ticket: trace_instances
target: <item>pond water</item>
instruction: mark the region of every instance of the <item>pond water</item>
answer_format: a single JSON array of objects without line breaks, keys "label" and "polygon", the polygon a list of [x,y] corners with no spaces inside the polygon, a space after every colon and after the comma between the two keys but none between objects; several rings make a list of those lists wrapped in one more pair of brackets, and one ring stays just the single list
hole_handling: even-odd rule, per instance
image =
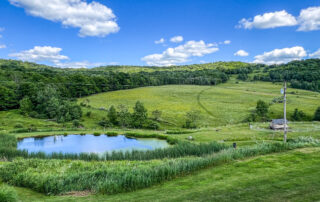
[{"label": "pond water", "polygon": [[20,150],[26,149],[30,152],[44,152],[48,154],[55,152],[70,153],[97,153],[99,154],[107,152],[118,151],[145,150],[153,150],[159,148],[164,148],[169,146],[166,140],[162,140],[151,138],[129,138],[125,136],[121,135],[109,137],[106,135],[95,136],[90,134],[86,135],[48,136],[49,137],[35,138],[33,137],[20,140],[19,139],[17,148]]}]

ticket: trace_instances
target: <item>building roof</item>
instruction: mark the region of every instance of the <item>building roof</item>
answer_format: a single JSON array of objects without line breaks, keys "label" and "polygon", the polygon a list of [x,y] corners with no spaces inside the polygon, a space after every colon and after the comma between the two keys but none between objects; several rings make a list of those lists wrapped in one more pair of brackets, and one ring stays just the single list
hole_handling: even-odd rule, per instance
[{"label": "building roof", "polygon": [[[273,119],[272,122],[272,124],[280,125],[284,125],[284,119]],[[287,121],[286,121],[287,123],[289,122]]]}]

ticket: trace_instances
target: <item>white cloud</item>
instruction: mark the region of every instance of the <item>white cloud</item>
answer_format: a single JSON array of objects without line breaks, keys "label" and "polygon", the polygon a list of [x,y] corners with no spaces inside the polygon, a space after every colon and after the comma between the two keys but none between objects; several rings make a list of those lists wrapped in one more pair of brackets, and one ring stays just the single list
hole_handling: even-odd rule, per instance
[{"label": "white cloud", "polygon": [[262,14],[264,15],[258,15],[253,18],[253,20],[251,19],[247,19],[243,18],[239,23],[238,27],[241,28],[250,29],[254,28],[261,29],[273,28],[287,26],[294,26],[298,24],[298,23],[295,17],[288,13],[284,10],[280,11],[273,12],[267,13]]},{"label": "white cloud", "polygon": [[203,41],[201,40],[199,41],[189,41],[187,42],[183,45],[178,46],[174,48],[169,48],[160,54],[154,54],[146,56],[142,58],[142,61],[145,61],[148,65],[157,66],[169,66],[184,63],[188,61],[189,61],[190,57],[196,56],[197,57],[201,57],[205,55],[210,54],[219,50],[219,49],[216,45],[211,43],[207,44]]},{"label": "white cloud", "polygon": [[319,48],[316,52],[309,54],[309,57],[314,58],[320,58],[320,50]]},{"label": "white cloud", "polygon": [[91,63],[87,61],[84,61],[80,62],[71,62],[61,63],[59,62],[55,64],[55,66],[63,68],[90,68],[104,65],[104,63]]},{"label": "white cloud", "polygon": [[231,43],[231,41],[230,40],[226,40],[222,43],[226,44],[226,45]]},{"label": "white cloud", "polygon": [[27,13],[33,16],[40,17],[52,21],[57,22],[61,22],[63,26],[70,27],[75,27],[80,28],[79,35],[83,37],[88,36],[98,36],[103,37],[111,33],[115,33],[119,31],[119,27],[115,20],[116,18],[111,9],[97,2],[93,1],[90,4],[83,0],[17,0],[9,0],[11,4],[20,7],[24,8]]},{"label": "white cloud", "polygon": [[179,43],[183,41],[184,40],[182,36],[175,36],[171,38],[170,41],[174,43]]},{"label": "white cloud", "polygon": [[0,44],[0,49],[2,49],[6,48],[6,45],[2,44]]},{"label": "white cloud", "polygon": [[274,64],[280,64],[289,62],[295,60],[300,60],[305,57],[307,56],[307,54],[304,48],[300,46],[297,46],[290,48],[276,49],[272,51],[268,52],[265,52],[261,55],[259,55],[255,56],[254,64],[255,63]]},{"label": "white cloud", "polygon": [[239,50],[235,53],[233,54],[236,56],[245,57],[249,55],[249,53],[244,50]]},{"label": "white cloud", "polygon": [[298,20],[300,25],[298,29],[298,31],[307,31],[320,30],[320,7],[309,7],[309,8],[301,10]]},{"label": "white cloud", "polygon": [[159,39],[161,40],[157,40],[153,43],[157,44],[161,44],[165,42],[165,39],[163,38]]},{"label": "white cloud", "polygon": [[13,53],[8,55],[11,57],[14,57],[24,61],[33,61],[31,62],[48,61],[54,63],[58,63],[62,60],[66,60],[70,58],[66,57],[68,56],[60,55],[60,53],[62,50],[61,48],[48,46],[35,46],[33,49],[22,51],[18,53]]},{"label": "white cloud", "polygon": [[119,65],[121,63],[117,62],[109,62],[108,65]]}]

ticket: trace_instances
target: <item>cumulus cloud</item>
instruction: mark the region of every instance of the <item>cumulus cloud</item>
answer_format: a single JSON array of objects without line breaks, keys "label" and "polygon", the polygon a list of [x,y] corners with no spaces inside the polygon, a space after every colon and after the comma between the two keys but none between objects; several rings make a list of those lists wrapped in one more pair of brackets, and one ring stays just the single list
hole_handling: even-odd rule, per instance
[{"label": "cumulus cloud", "polygon": [[0,49],[2,49],[6,48],[6,45],[2,44],[0,44]]},{"label": "cumulus cloud", "polygon": [[68,56],[60,55],[60,53],[62,50],[61,48],[48,46],[35,46],[33,49],[22,51],[18,53],[13,53],[8,55],[11,57],[17,58],[24,61],[38,62],[42,61],[40,62],[48,61],[54,63],[58,63],[62,60],[66,60],[70,58],[66,57]]},{"label": "cumulus cloud", "polygon": [[300,25],[298,29],[298,31],[308,31],[319,30],[320,28],[320,7],[309,7],[309,8],[301,10],[298,20]]},{"label": "cumulus cloud", "polygon": [[320,50],[319,48],[316,52],[309,54],[309,57],[314,58],[320,58]]},{"label": "cumulus cloud", "polygon": [[179,43],[183,41],[183,39],[184,41],[183,36],[175,36],[171,38],[170,41],[174,43]]},{"label": "cumulus cloud", "polygon": [[61,22],[63,26],[70,27],[75,27],[80,28],[79,35],[83,37],[88,36],[98,36],[103,37],[111,33],[115,33],[119,31],[119,27],[116,21],[116,17],[111,9],[97,2],[93,1],[90,4],[83,0],[17,0],[9,0],[11,4],[15,6],[24,8],[27,13],[33,16],[40,17],[52,21],[57,22]]},{"label": "cumulus cloud", "polygon": [[288,13],[284,10],[280,11],[265,13],[262,15],[258,15],[256,16],[252,19],[247,19],[243,18],[243,19],[239,21],[239,25],[238,26],[239,28],[250,29],[254,28],[261,29],[274,28],[279,27],[290,26],[294,26],[298,24],[298,23],[295,17]]},{"label": "cumulus cloud", "polygon": [[307,56],[307,54],[304,48],[300,46],[297,46],[290,48],[276,49],[272,51],[268,52],[265,52],[261,55],[259,55],[255,56],[255,58],[254,63],[273,64],[280,64],[289,62],[295,60],[300,60],[305,57]]},{"label": "cumulus cloud", "polygon": [[231,44],[231,41],[229,40],[225,40],[223,43],[227,45],[227,44]]},{"label": "cumulus cloud", "polygon": [[163,38],[160,39],[155,41],[154,43],[157,44],[161,44],[165,42],[165,39]]},{"label": "cumulus cloud", "polygon": [[219,50],[219,49],[216,45],[211,43],[207,44],[203,41],[201,40],[199,41],[189,41],[182,45],[178,46],[174,48],[169,48],[160,54],[156,54],[148,55],[142,58],[142,61],[145,61],[148,65],[157,66],[169,66],[183,63],[188,62],[190,58],[194,56],[197,57],[201,57],[205,55],[210,54]]},{"label": "cumulus cloud", "polygon": [[249,55],[249,53],[244,50],[239,50],[235,53],[233,54],[236,56],[245,57]]},{"label": "cumulus cloud", "polygon": [[87,61],[83,61],[81,62],[67,62],[63,63],[59,62],[55,64],[55,66],[63,68],[88,68],[100,66],[104,65],[104,63],[92,63]]}]

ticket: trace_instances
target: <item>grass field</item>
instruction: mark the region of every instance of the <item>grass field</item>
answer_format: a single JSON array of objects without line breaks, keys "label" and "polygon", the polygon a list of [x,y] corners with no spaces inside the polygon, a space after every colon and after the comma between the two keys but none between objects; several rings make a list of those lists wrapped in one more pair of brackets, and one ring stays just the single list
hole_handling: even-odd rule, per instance
[{"label": "grass field", "polygon": [[[229,155],[221,156],[221,163],[205,163],[219,157],[219,153],[201,157],[189,156],[182,158],[142,161],[111,161],[93,162],[65,160],[53,160],[17,159],[13,162],[0,161],[1,175],[13,184],[21,182],[20,186],[26,186],[38,191],[45,187],[55,190],[55,182],[58,193],[63,193],[63,187],[68,187],[68,190],[86,190],[78,192],[72,192],[62,196],[48,196],[30,190],[26,188],[14,187],[21,201],[184,201],[188,200],[197,201],[313,201],[320,198],[319,188],[320,150],[316,147],[312,147],[259,156],[255,155],[243,155],[248,159],[242,158],[229,159]],[[190,85],[180,86],[175,85],[167,86],[149,87],[118,91],[99,94],[79,99],[79,103],[88,98],[92,108],[83,107],[83,116],[81,122],[85,128],[74,129],[71,123],[59,124],[52,121],[35,119],[22,116],[18,110],[0,112],[0,132],[12,135],[18,138],[36,136],[89,133],[98,132],[102,134],[110,131],[119,134],[134,133],[146,137],[156,135],[164,135],[177,140],[186,141],[191,135],[195,144],[216,141],[230,145],[236,142],[240,149],[250,147],[254,147],[263,143],[271,144],[282,141],[283,131],[273,131],[268,128],[269,123],[252,123],[251,129],[248,123],[242,123],[255,108],[257,100],[261,99],[269,103],[275,98],[280,97],[281,85],[263,82],[237,82],[232,79],[228,83],[215,86],[194,86]],[[150,117],[152,111],[157,109],[163,112],[160,131],[114,128],[104,129],[96,125],[107,113],[99,107],[107,108],[113,105],[125,104],[131,109],[137,100],[142,101],[148,110]],[[112,195],[102,195],[103,192],[108,193],[108,189],[100,191],[102,186],[95,186],[95,181],[102,185],[107,179],[126,187],[134,187],[134,183],[139,177],[149,179],[147,173],[159,177],[163,171],[153,171],[162,168],[177,169],[184,161],[190,167],[195,166],[191,174],[188,170],[177,171],[168,178],[161,178],[150,187],[144,188],[143,183],[137,191]],[[320,94],[303,90],[289,89],[288,100],[288,117],[297,108],[304,111],[310,119],[320,104]],[[288,138],[293,139],[303,136],[311,136],[320,140],[320,122],[290,122]],[[199,110],[201,115],[198,128],[193,130],[180,129],[185,120],[185,113],[191,110]],[[283,104],[271,104],[269,115],[273,118],[281,118]],[[119,182],[121,177],[134,172],[138,177],[132,179],[131,183],[125,186]],[[17,132],[21,128],[37,127],[38,132]],[[92,112],[90,118],[85,115],[88,110]],[[104,172],[108,173],[109,177],[104,180]],[[101,175],[102,179],[94,180],[96,176]],[[175,134],[169,131],[185,131]],[[110,184],[103,185],[110,188]]]},{"label": "grass field", "polygon": [[[97,108],[104,107],[106,109],[112,105],[116,106],[120,104],[124,104],[131,108],[134,106],[135,102],[139,100],[144,103],[150,115],[153,110],[159,110],[163,112],[162,119],[171,124],[165,124],[166,127],[181,127],[185,120],[185,113],[191,110],[199,110],[201,117],[199,124],[202,127],[212,127],[239,123],[248,117],[251,112],[255,109],[257,101],[261,99],[269,103],[271,103],[273,99],[281,96],[280,90],[283,86],[265,82],[241,82],[237,84],[232,80],[231,82],[215,86],[198,86],[186,85],[184,86],[174,85],[154,87],[149,87],[117,91],[99,94],[80,99],[79,102],[81,102],[85,99],[89,99],[92,107]],[[288,105],[287,109],[289,118],[293,113],[294,109],[297,108],[304,111],[311,120],[316,109],[320,104],[320,94],[314,92],[292,89],[288,89]],[[271,104],[269,115],[273,118],[282,118],[283,103]]]},{"label": "grass field", "polygon": [[315,201],[319,199],[320,195],[320,184],[319,180],[320,172],[320,162],[319,158],[320,152],[320,148],[305,148],[288,152],[261,156],[199,171],[191,175],[179,178],[175,180],[134,192],[114,195],[93,195],[85,196],[89,193],[77,193],[81,196],[67,196],[49,197],[29,190],[24,188],[16,188],[19,198],[23,201],[187,201],[287,201]]}]

